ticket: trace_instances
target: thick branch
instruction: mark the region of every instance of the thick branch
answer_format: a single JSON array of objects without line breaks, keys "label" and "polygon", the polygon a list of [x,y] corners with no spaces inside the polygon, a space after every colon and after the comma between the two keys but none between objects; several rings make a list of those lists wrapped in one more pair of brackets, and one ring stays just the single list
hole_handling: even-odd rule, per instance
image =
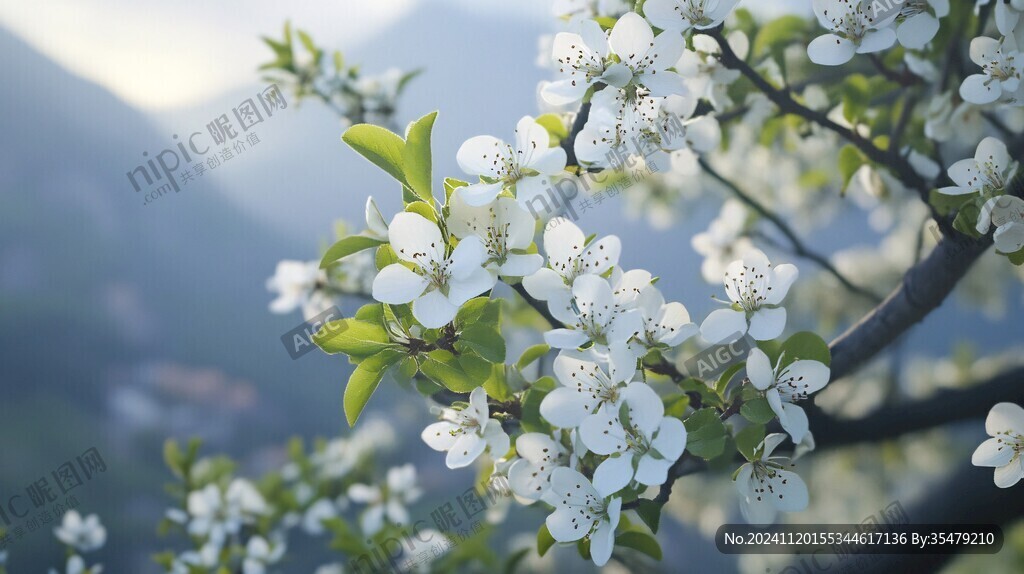
[{"label": "thick branch", "polygon": [[1020,403],[1024,402],[1024,367],[1018,367],[1002,373],[985,382],[963,389],[942,391],[929,398],[901,405],[885,407],[863,418],[854,420],[839,420],[815,408],[807,408],[810,427],[814,430],[816,443],[819,448],[830,447],[889,439],[909,433],[941,426],[963,420],[983,418],[995,403],[1006,401]]},{"label": "thick branch", "polygon": [[961,236],[953,238],[947,237],[941,240],[928,257],[908,270],[901,285],[886,298],[880,305],[831,343],[832,359],[831,367],[833,380],[849,375],[861,365],[873,357],[941,304],[974,263],[992,243],[990,236],[975,241]]},{"label": "thick branch", "polygon": [[[972,467],[965,459],[953,474],[932,488],[926,497],[907,509],[907,515],[912,524],[1007,524],[1020,518],[1024,513],[1024,499],[1016,489],[1000,489],[993,484],[993,469]],[[938,572],[944,564],[958,556],[953,553],[909,556],[893,555],[876,556],[864,572],[890,573],[895,572]]]}]

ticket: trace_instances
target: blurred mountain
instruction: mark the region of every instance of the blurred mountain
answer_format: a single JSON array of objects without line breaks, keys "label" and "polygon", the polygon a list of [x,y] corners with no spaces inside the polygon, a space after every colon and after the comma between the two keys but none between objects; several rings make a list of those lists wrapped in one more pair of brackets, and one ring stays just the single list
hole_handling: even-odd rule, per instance
[{"label": "blurred mountain", "polygon": [[[282,444],[291,434],[333,434],[340,430],[341,363],[315,353],[293,363],[278,338],[301,319],[269,315],[264,282],[279,259],[310,252],[237,208],[212,180],[201,181],[146,205],[124,175],[141,161],[141,150],[155,153],[172,142],[151,121],[102,89],[59,68],[6,31],[0,31],[6,79],[0,118],[5,134],[0,161],[0,376],[6,392],[0,410],[6,432],[0,442],[4,456],[0,482],[3,492],[16,492],[67,460],[95,445],[108,460],[109,472],[78,495],[85,511],[101,511],[111,527],[111,544],[101,555],[110,570],[139,572],[157,546],[153,528],[162,513],[164,472],[159,449],[166,436],[200,436],[211,441],[211,449],[242,455],[270,443]],[[41,571],[59,555],[49,532],[30,535],[10,549],[13,571]],[[222,170],[258,165],[260,159],[240,156]],[[111,509],[139,509],[139,514],[107,517]],[[272,188],[252,189],[253,196]]]}]

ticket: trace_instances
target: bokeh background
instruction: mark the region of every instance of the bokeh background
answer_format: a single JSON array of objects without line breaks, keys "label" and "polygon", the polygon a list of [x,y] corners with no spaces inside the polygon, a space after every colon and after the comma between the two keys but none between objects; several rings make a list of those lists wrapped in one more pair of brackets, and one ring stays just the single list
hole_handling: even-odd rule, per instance
[{"label": "bokeh background", "polygon": [[[114,573],[158,572],[149,555],[166,548],[155,529],[169,502],[161,487],[169,478],[160,455],[165,438],[204,438],[206,453],[225,452],[240,460],[242,473],[254,476],[284,461],[287,438],[344,435],[341,396],[350,365],[315,352],[293,362],[278,339],[302,318],[269,314],[265,281],[279,259],[316,259],[338,218],[360,225],[365,197],[375,195],[387,215],[401,203],[395,184],[341,143],[339,118],[314,102],[289,106],[255,128],[261,143],[177,192],[145,206],[124,173],[173,142],[172,135],[204,131],[207,123],[265,87],[256,68],[272,56],[258,36],[278,35],[285,19],[308,31],[322,46],[339,49],[369,72],[424,68],[402,98],[397,124],[440,109],[434,140],[435,174],[460,175],[454,159],[459,143],[476,134],[508,136],[519,117],[537,112],[536,83],[549,75],[537,62],[539,38],[558,27],[546,1],[393,0],[287,3],[258,0],[247,2],[54,0],[32,3],[3,0],[0,7],[0,311],[0,499],[5,499],[92,446],[100,449],[109,469],[75,491],[83,512],[98,512],[109,529],[109,544],[95,557]],[[630,217],[620,198],[588,213],[581,225],[589,233],[621,235],[625,266],[655,271],[666,294],[685,302],[695,318],[706,315],[718,290],[700,280],[700,261],[688,243],[717,212],[697,206],[669,230],[652,229],[643,218]],[[673,512],[690,522],[664,521],[665,572],[685,563],[703,572],[734,572],[743,565],[719,554],[708,540],[708,526],[739,518],[730,483],[687,478],[677,486]],[[982,316],[952,300],[901,344],[923,358],[950,355],[966,340],[983,355],[1014,351],[1024,340],[1019,283],[998,311]],[[452,472],[417,437],[430,416],[418,398],[388,388],[373,399],[370,413],[391,423],[402,447],[383,462],[415,462],[427,494],[412,515],[426,519],[433,501],[472,485],[473,471]],[[909,505],[918,490],[915,481],[882,480],[841,485],[851,502],[830,506],[834,521],[858,521],[897,499]],[[39,572],[61,561],[48,524],[10,547],[11,572]],[[852,216],[813,237],[822,250],[866,241],[863,220]],[[532,535],[543,514],[517,509],[499,545],[521,532]],[[759,12],[807,11],[803,2],[747,2]],[[285,571],[308,572],[322,545],[314,545]],[[937,472],[952,464],[930,447],[922,467]],[[957,434],[964,445],[980,443],[981,427],[975,422]],[[812,506],[829,495],[827,482],[812,489]],[[586,570],[567,550],[572,570]],[[756,173],[736,173],[735,177],[756,181]],[[354,311],[359,301],[345,301],[344,311]]]}]

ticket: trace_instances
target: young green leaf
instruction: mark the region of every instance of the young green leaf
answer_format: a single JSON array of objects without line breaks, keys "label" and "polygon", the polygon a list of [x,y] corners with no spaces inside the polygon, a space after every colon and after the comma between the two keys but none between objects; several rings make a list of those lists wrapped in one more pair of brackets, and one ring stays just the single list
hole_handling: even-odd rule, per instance
[{"label": "young green leaf", "polygon": [[688,435],[686,449],[692,454],[707,459],[713,458],[721,454],[724,449],[726,441],[726,428],[720,419],[716,410],[712,408],[705,408],[696,412],[684,421]]},{"label": "young green leaf", "polygon": [[543,524],[538,531],[537,538],[537,550],[539,555],[543,557],[551,547],[555,544],[555,540],[551,535],[545,523]]},{"label": "young green leaf", "polygon": [[655,538],[644,532],[633,530],[622,533],[616,537],[615,544],[622,547],[631,548],[649,556],[654,559],[660,561],[663,555],[659,544]]},{"label": "young green leaf", "polygon": [[757,424],[764,424],[769,422],[775,418],[775,413],[771,408],[767,400],[761,397],[744,402],[740,410],[740,415],[752,423]]},{"label": "young green leaf", "polygon": [[343,258],[361,251],[382,245],[385,241],[369,237],[356,235],[343,238],[330,247],[325,253],[320,263],[320,268],[324,269]]},{"label": "young green leaf", "polygon": [[419,368],[423,374],[437,383],[457,393],[468,393],[482,384],[483,380],[475,380],[468,375],[454,355],[444,350],[436,350],[428,353],[424,356]]},{"label": "young green leaf", "polygon": [[735,435],[735,439],[737,447],[741,454],[748,460],[753,460],[757,446],[762,442],[765,436],[765,426],[760,425],[751,425],[745,428]]},{"label": "young green leaf", "polygon": [[405,355],[401,352],[392,350],[384,350],[379,353],[368,357],[357,365],[345,388],[344,397],[344,409],[347,420],[350,426],[354,426],[369,399],[377,388],[385,373],[390,366],[396,363]]},{"label": "young green leaf", "polygon": [[369,357],[394,346],[391,342],[384,328],[380,325],[366,322],[355,319],[341,319],[341,320],[329,322],[313,336],[313,342],[328,354],[343,353],[355,358]]},{"label": "young green leaf", "polygon": [[504,363],[506,352],[505,341],[496,327],[490,324],[481,322],[468,325],[462,330],[459,336],[460,344],[473,350],[483,358],[492,363]]},{"label": "young green leaf", "polygon": [[831,353],[828,345],[821,337],[814,333],[805,331],[794,334],[782,344],[781,349],[783,356],[783,365],[787,365],[797,360],[810,360],[817,361],[829,366],[831,362]]},{"label": "young green leaf", "polygon": [[636,510],[637,514],[653,533],[657,534],[660,523],[660,518],[662,509],[662,505],[652,500],[646,499],[639,499]]},{"label": "young green leaf", "polygon": [[402,153],[403,165],[403,171],[409,186],[418,197],[428,203],[432,202],[432,169],[431,138],[432,128],[438,112],[436,111],[426,115],[409,125],[404,149]]},{"label": "young green leaf", "polygon": [[546,344],[539,344],[527,348],[520,357],[515,366],[521,371],[541,357],[548,353],[551,347]]},{"label": "young green leaf", "polygon": [[399,136],[382,127],[369,124],[358,124],[349,128],[342,136],[343,141],[372,163],[382,169],[405,186],[409,187],[403,168],[403,155],[406,144]]}]

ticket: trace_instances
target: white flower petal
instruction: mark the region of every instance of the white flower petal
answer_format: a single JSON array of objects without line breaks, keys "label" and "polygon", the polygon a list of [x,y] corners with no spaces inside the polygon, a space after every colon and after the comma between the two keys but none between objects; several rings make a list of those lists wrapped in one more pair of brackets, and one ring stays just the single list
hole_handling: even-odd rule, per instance
[{"label": "white flower petal", "polygon": [[772,340],[780,336],[785,329],[787,313],[785,308],[761,308],[754,312],[751,318],[749,332],[750,336],[754,339],[760,341]]},{"label": "white flower petal", "polygon": [[381,270],[374,279],[372,287],[372,295],[375,300],[389,304],[403,304],[408,303],[422,295],[428,284],[428,279],[410,270],[401,264],[395,263],[388,266]]},{"label": "white flower petal", "polygon": [[748,354],[746,366],[747,375],[754,387],[762,391],[767,389],[775,383],[775,378],[774,371],[769,358],[761,349],[754,347]]},{"label": "white flower petal", "polygon": [[634,472],[632,464],[632,456],[611,457],[602,462],[594,472],[593,484],[595,488],[602,497],[607,497],[625,488],[633,478]]},{"label": "white flower petal", "polygon": [[849,62],[855,54],[857,49],[854,43],[851,41],[833,34],[825,34],[817,38],[810,43],[807,50],[809,59],[813,62],[820,65],[838,66]]},{"label": "white flower petal", "polygon": [[474,461],[486,450],[487,444],[481,437],[475,434],[463,434],[456,442],[448,452],[446,459],[446,466],[451,469],[463,468],[470,465]]},{"label": "white flower petal", "polygon": [[714,344],[735,341],[747,332],[746,313],[729,309],[718,309],[709,314],[700,327],[701,336],[707,341]]},{"label": "white flower petal", "polygon": [[1015,454],[1014,449],[1004,441],[998,438],[989,438],[976,448],[972,456],[971,461],[973,465],[983,467],[1000,467],[1008,464]]},{"label": "white flower petal", "polygon": [[446,451],[452,448],[461,432],[459,426],[447,421],[441,421],[428,426],[421,432],[421,437],[428,446],[434,450],[439,451]]},{"label": "white flower petal", "polygon": [[440,328],[454,320],[458,311],[458,306],[452,304],[440,291],[434,290],[427,293],[413,301],[412,309],[413,315],[420,324],[429,329]]}]

